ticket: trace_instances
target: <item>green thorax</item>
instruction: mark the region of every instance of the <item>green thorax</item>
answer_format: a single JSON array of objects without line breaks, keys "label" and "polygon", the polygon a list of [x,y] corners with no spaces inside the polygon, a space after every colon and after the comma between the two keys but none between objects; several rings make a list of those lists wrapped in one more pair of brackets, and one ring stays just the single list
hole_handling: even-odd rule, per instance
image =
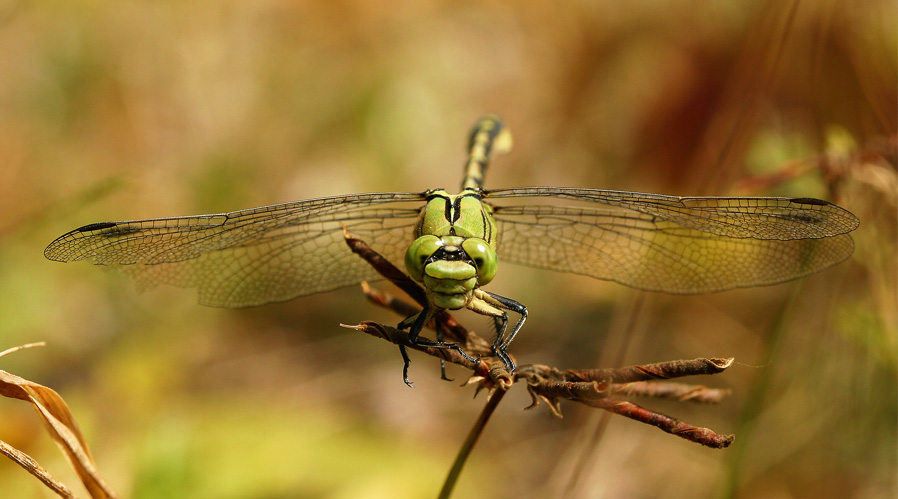
[{"label": "green thorax", "polygon": [[497,241],[496,221],[493,217],[491,207],[481,201],[479,193],[472,189],[465,189],[461,193],[453,195],[443,190],[434,190],[429,193],[415,232],[415,238],[423,235],[448,236],[472,237],[482,239],[495,249]]}]

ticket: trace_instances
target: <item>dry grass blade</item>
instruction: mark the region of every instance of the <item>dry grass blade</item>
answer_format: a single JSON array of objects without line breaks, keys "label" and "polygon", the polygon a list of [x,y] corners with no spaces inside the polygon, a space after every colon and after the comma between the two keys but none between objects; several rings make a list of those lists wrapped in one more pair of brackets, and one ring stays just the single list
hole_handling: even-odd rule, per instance
[{"label": "dry grass blade", "polygon": [[60,497],[71,498],[75,497],[73,493],[60,482],[55,479],[31,457],[6,443],[0,440],[0,453],[8,457],[37,478]]},{"label": "dry grass blade", "polygon": [[[115,498],[116,494],[99,475],[86,442],[71,412],[60,395],[50,388],[0,370],[0,395],[30,402],[45,424],[51,436],[63,452],[78,475],[85,487],[93,498]],[[66,488],[57,483],[29,457],[22,454],[26,459],[17,459],[12,455],[4,453],[40,479],[52,489],[64,496],[60,491]],[[49,477],[50,482],[42,477]],[[65,491],[70,496],[71,492]]]}]

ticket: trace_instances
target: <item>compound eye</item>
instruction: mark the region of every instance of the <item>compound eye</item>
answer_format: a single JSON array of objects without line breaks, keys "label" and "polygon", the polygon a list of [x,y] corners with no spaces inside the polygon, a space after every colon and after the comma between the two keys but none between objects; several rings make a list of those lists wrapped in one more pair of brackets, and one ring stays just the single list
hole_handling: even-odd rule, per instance
[{"label": "compound eye", "polygon": [[479,285],[484,285],[490,282],[494,278],[497,271],[498,263],[495,251],[486,241],[478,238],[467,238],[462,243],[462,248],[474,263],[477,273]]},{"label": "compound eye", "polygon": [[431,235],[424,235],[415,240],[409,247],[405,256],[405,265],[408,273],[416,281],[421,282],[423,278],[425,263],[443,244],[441,240],[437,236]]}]

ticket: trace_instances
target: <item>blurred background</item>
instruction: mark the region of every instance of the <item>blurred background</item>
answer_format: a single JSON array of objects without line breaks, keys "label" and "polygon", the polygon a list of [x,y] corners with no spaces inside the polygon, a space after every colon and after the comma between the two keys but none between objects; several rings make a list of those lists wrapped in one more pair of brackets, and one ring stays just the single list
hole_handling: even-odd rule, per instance
[{"label": "blurred background", "polygon": [[[90,222],[219,212],[341,193],[458,188],[469,127],[487,111],[500,114],[515,135],[515,151],[493,161],[486,187],[558,185],[693,195],[778,195],[828,198],[861,218],[852,259],[799,282],[699,296],[644,294],[612,283],[506,265],[490,288],[527,305],[532,315],[511,349],[519,363],[542,363],[564,368],[611,367],[705,356],[737,358],[728,372],[692,381],[734,391],[716,407],[634,399],[645,407],[737,437],[727,450],[710,450],[638,423],[573,404],[562,404],[564,419],[553,418],[544,407],[524,412],[531,399],[519,385],[504,399],[462,474],[456,497],[894,497],[896,492],[896,143],[898,90],[896,6],[888,0],[566,2],[343,1],[327,2],[32,2],[0,1],[0,348],[44,340],[48,346],[0,358],[0,368],[56,389],[72,407],[105,478],[123,497],[434,497],[485,398],[458,386],[466,372],[449,368],[455,383],[440,382],[438,362],[413,352],[410,375],[417,388],[405,387],[395,346],[337,326],[367,320],[394,323],[401,319],[368,303],[356,287],[242,311],[197,306],[195,291],[166,287],[139,294],[125,276],[83,263],[46,262],[41,252],[57,235]],[[27,403],[1,399],[0,438],[33,456],[79,495],[86,495]],[[0,462],[4,497],[51,497],[43,486],[10,461]],[[462,312],[459,320],[477,331],[490,331],[487,319]]]}]

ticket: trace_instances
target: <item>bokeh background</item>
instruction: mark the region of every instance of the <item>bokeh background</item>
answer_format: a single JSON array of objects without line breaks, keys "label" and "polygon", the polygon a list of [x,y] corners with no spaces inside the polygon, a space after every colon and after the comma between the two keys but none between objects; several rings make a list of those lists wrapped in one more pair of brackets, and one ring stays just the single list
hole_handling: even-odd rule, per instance
[{"label": "bokeh background", "polygon": [[[457,497],[894,497],[896,492],[896,113],[898,97],[896,5],[889,0],[550,2],[363,1],[33,2],[6,0],[0,11],[0,349],[43,339],[49,345],[3,357],[0,368],[57,389],[74,410],[105,478],[125,497],[434,497],[484,399],[459,386],[466,372],[450,368],[456,383],[441,382],[436,361],[412,355],[413,390],[401,383],[401,361],[393,345],[337,327],[365,320],[396,322],[398,318],[367,303],[356,287],[244,311],[196,306],[194,291],[167,287],[139,294],[125,276],[81,263],[64,265],[43,260],[42,249],[64,231],[96,221],[210,213],[342,193],[458,187],[468,129],[482,113],[499,113],[515,135],[516,151],[493,162],[486,186],[562,185],[682,194],[782,195],[829,198],[860,216],[855,255],[845,263],[799,282],[702,296],[670,296],[637,292],[612,283],[505,265],[490,289],[528,304],[532,316],[511,350],[519,361],[569,368],[610,367],[683,358],[736,356],[736,364],[724,374],[696,381],[734,392],[716,407],[634,399],[642,405],[737,438],[729,450],[709,450],[635,422],[566,403],[562,420],[541,409],[521,411],[530,401],[521,385],[504,399],[461,477]],[[0,438],[33,456],[77,493],[85,494],[29,407],[18,400],[0,400]],[[0,462],[3,497],[51,497],[47,490],[11,462]],[[461,322],[487,332],[487,319],[461,313]]]}]

